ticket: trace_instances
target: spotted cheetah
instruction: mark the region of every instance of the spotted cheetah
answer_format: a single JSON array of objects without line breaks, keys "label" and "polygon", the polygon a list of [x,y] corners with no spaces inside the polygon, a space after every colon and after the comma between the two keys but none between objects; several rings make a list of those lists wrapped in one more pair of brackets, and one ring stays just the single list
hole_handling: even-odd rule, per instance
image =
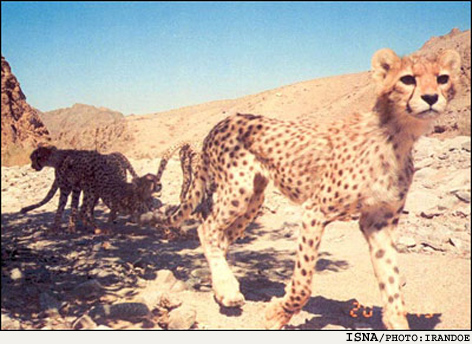
[{"label": "spotted cheetah", "polygon": [[[107,158],[115,163],[118,168],[120,175],[122,179],[126,180],[126,171],[128,170],[133,178],[139,178],[131,164],[127,158],[122,154],[118,152],[108,154]],[[39,202],[29,206],[23,208],[19,211],[23,214],[33,210],[42,206],[48,203],[54,196],[59,188],[59,184],[57,178],[55,178],[51,187],[44,199]],[[43,149],[37,148],[30,156],[32,164],[32,168],[39,171],[45,166],[41,160],[43,157],[42,151],[48,151]],[[60,167],[63,170],[62,173],[65,173],[64,169],[68,168],[63,164],[61,162]]]},{"label": "spotted cheetah", "polygon": [[122,180],[117,174],[111,173],[110,169],[114,168],[107,166],[96,172],[96,178],[99,182],[93,190],[84,190],[84,194],[83,205],[85,212],[83,219],[86,225],[92,226],[92,228],[97,229],[93,213],[93,209],[99,198],[101,199],[110,210],[108,222],[109,226],[113,226],[117,213],[125,215],[131,215],[135,222],[139,222],[140,215],[152,210],[153,195],[156,191],[156,176],[149,173],[141,177],[134,178],[131,184]]},{"label": "spotted cheetah", "polygon": [[[47,166],[55,168],[55,179],[52,186],[44,200],[34,205],[21,209],[22,213],[32,210],[48,202],[54,195],[58,188],[60,189],[60,196],[59,203],[54,222],[53,231],[59,228],[62,216],[69,195],[72,191],[71,213],[68,230],[75,231],[77,219],[78,207],[80,192],[83,191],[89,195],[95,195],[94,190],[100,187],[101,179],[106,179],[110,176],[123,182],[126,182],[126,170],[130,171],[131,175],[138,181],[138,176],[125,156],[118,152],[105,155],[100,154],[95,151],[71,150],[62,150],[52,146],[40,146],[32,152],[30,157],[32,168],[38,171]],[[85,219],[93,217],[93,208],[96,204],[99,198],[94,198],[93,206],[88,206],[88,214],[86,211],[87,206],[82,205],[80,216]]]},{"label": "spotted cheetah", "polygon": [[414,55],[400,58],[391,49],[381,49],[374,54],[372,60],[372,77],[377,86],[377,98],[372,111],[364,114],[355,113],[343,119],[323,126],[281,121],[260,116],[239,114],[228,117],[216,125],[204,140],[201,162],[196,171],[187,198],[172,216],[162,219],[162,224],[176,226],[191,213],[200,201],[211,173],[216,184],[217,200],[210,215],[197,231],[210,269],[215,299],[223,306],[241,306],[245,300],[225,257],[229,246],[255,217],[264,200],[264,191],[269,180],[289,199],[302,206],[304,211],[293,275],[283,298],[272,301],[265,314],[266,328],[278,329],[287,324],[295,313],[299,312],[310,296],[317,254],[324,228],[332,221],[345,219],[352,215],[359,215],[360,228],[368,243],[372,262],[383,302],[383,322],[387,329],[408,329],[404,300],[400,288],[400,276],[394,244],[391,236],[398,223],[413,176],[412,147],[419,137],[430,130],[434,119],[440,115],[454,95],[460,70],[460,56],[456,51],[446,50],[434,57]]}]

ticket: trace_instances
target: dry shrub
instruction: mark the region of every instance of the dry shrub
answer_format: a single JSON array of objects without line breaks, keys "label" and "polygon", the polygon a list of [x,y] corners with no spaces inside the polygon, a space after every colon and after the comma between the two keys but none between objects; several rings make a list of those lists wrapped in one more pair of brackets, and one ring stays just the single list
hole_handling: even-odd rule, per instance
[{"label": "dry shrub", "polygon": [[2,159],[1,166],[19,166],[28,164],[30,161],[29,157],[31,153],[32,149],[30,148],[26,148],[16,145],[12,145],[14,146],[9,147],[7,151],[2,151]]}]

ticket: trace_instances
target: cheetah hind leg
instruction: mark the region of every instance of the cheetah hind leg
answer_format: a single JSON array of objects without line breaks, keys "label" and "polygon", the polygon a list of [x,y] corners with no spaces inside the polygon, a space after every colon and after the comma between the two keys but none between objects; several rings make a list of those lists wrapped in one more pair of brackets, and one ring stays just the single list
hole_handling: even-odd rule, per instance
[{"label": "cheetah hind leg", "polygon": [[96,234],[103,233],[103,229],[100,228],[96,225],[94,217],[94,208],[98,201],[98,197],[94,197],[93,193],[84,191],[83,203],[81,211],[83,223],[85,228],[92,227],[92,232]]},{"label": "cheetah hind leg", "polygon": [[216,225],[216,220],[213,214],[211,214],[204,223],[199,226],[197,230],[204,252],[206,258],[210,267],[212,284],[215,300],[221,305],[225,307],[241,307],[245,302],[244,297],[239,289],[239,283],[231,271],[231,270],[225,256],[225,250],[218,244],[217,240],[214,240],[211,233],[217,233],[218,237],[222,235],[223,230],[219,233],[211,228]]},{"label": "cheetah hind leg", "polygon": [[[221,202],[215,204],[209,216],[198,229],[198,234],[211,270],[212,282],[215,298],[219,304],[228,307],[238,307],[243,305],[245,301],[243,296],[239,289],[239,283],[231,271],[226,259],[227,250],[232,242],[242,235],[247,225],[255,219],[264,199],[264,190],[267,186],[268,180],[257,173],[252,180],[249,176],[246,180],[240,179],[240,187],[237,191],[231,195],[232,200],[229,211],[225,207],[221,206]],[[222,189],[219,189],[220,194],[224,194]]]}]

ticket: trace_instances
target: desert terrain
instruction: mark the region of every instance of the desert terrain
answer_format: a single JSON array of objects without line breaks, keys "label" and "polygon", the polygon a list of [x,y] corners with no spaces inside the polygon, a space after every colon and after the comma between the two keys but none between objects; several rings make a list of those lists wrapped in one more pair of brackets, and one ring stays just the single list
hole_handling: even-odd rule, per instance
[{"label": "desert terrain", "polygon": [[[45,196],[54,179],[54,171],[49,168],[37,173],[21,158],[2,165],[1,187],[2,273],[2,329],[263,329],[263,315],[271,299],[283,296],[285,285],[292,273],[301,209],[288,201],[271,184],[267,190],[265,203],[258,217],[246,230],[246,235],[231,247],[228,259],[240,283],[247,303],[240,309],[220,308],[213,298],[208,267],[195,232],[198,222],[190,220],[183,228],[185,236],[170,239],[159,227],[135,225],[122,216],[112,234],[106,234],[79,229],[77,233],[67,233],[65,227],[69,209],[65,212],[63,232],[51,233],[50,229],[58,202],[58,194],[48,204],[25,215],[18,213],[21,208],[39,201]],[[432,38],[420,50],[425,54],[447,48],[458,49],[463,59],[461,89],[430,135],[419,140],[414,150],[415,176],[395,237],[409,322],[412,329],[471,329],[471,316],[470,145],[470,31],[453,31],[446,36]],[[101,152],[121,151],[129,157],[138,174],[156,173],[162,151],[180,140],[200,141],[218,121],[235,112],[260,114],[276,118],[317,123],[336,119],[355,111],[368,111],[375,94],[368,72],[307,81],[232,100],[222,100],[154,114],[126,116],[111,115],[108,122],[88,128],[83,123],[67,131],[49,130],[42,126],[38,138],[22,144],[21,133],[27,134],[29,129],[15,129],[11,146],[3,142],[4,115],[2,103],[2,154],[13,147],[20,147],[23,154],[42,139],[62,147],[97,149]],[[295,315],[286,328],[315,330],[382,329],[380,296],[370,260],[368,247],[355,221],[330,223],[323,238],[317,263],[311,299],[299,314]],[[181,173],[179,161],[173,158],[164,175],[161,201],[165,204],[176,204],[180,193]],[[99,223],[105,223],[109,210],[101,203],[96,212]],[[15,115],[7,125],[19,123],[23,120]],[[17,90],[16,100],[24,101],[21,91]],[[4,91],[2,58],[2,102]],[[62,109],[69,117],[72,111]]]}]

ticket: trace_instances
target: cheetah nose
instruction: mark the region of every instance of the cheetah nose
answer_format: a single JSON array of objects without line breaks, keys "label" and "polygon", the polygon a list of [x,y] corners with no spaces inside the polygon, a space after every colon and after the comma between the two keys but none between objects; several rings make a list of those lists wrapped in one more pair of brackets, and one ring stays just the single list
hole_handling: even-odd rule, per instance
[{"label": "cheetah nose", "polygon": [[431,106],[437,102],[438,100],[438,95],[436,94],[426,94],[421,96],[422,99]]}]

